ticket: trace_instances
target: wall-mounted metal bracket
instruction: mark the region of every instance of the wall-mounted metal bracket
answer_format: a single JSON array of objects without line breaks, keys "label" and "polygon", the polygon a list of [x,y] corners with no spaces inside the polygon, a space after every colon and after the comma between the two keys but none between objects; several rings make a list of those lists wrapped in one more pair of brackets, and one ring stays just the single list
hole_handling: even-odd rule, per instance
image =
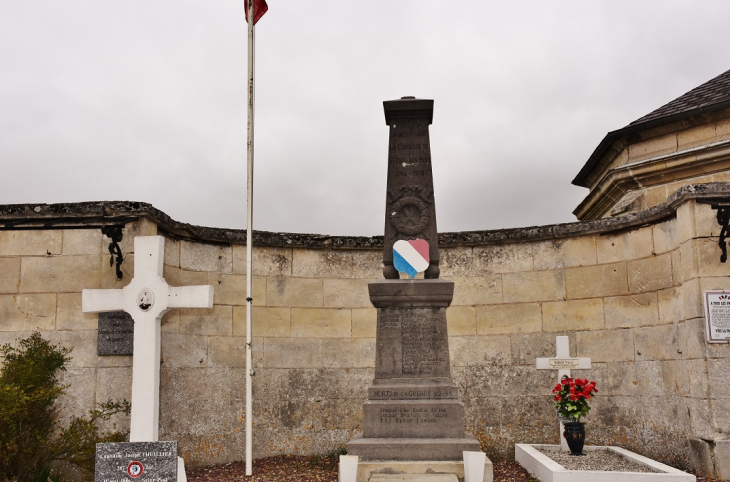
[{"label": "wall-mounted metal bracket", "polygon": [[717,210],[716,218],[718,223],[722,227],[719,238],[718,244],[722,252],[720,260],[724,264],[727,260],[727,243],[726,239],[728,239],[730,218],[730,199],[726,199],[716,200],[709,199],[705,200],[698,200],[697,203],[709,204],[713,210]]},{"label": "wall-mounted metal bracket", "polygon": [[122,241],[123,235],[122,226],[116,225],[108,225],[101,228],[101,233],[111,239],[108,249],[111,255],[110,260],[110,266],[114,266],[115,257],[116,255],[116,275],[119,280],[121,280],[123,276],[121,269],[121,265],[123,261],[123,257],[121,249],[118,243]]}]

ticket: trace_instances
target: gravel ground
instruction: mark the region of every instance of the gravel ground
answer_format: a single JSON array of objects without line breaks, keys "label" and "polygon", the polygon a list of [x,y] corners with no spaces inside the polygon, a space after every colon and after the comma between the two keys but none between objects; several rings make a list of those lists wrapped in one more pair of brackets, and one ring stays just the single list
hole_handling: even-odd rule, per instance
[{"label": "gravel ground", "polygon": [[[279,456],[255,460],[253,464],[253,476],[245,477],[245,463],[239,462],[224,465],[194,468],[190,470],[187,475],[188,482],[234,482],[238,481],[253,482],[337,482],[337,459],[328,457]],[[516,461],[495,461],[494,466],[494,482],[536,482]],[[730,482],[698,477],[696,482]]]},{"label": "gravel ground", "polygon": [[568,453],[557,452],[545,450],[539,450],[544,454],[567,469],[572,470],[606,471],[629,472],[641,472],[652,473],[657,471],[647,466],[634,462],[623,457],[616,453],[605,450],[586,451],[584,456],[573,456]]}]

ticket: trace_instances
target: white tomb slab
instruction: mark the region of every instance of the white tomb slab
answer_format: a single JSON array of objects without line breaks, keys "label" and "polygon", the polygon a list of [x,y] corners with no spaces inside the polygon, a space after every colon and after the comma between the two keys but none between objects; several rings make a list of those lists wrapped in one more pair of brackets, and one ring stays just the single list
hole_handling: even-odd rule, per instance
[{"label": "white tomb slab", "polygon": [[[549,369],[558,370],[557,382],[560,383],[563,376],[571,376],[571,369],[591,369],[591,359],[586,357],[576,358],[570,357],[569,346],[569,336],[556,336],[556,356],[553,358],[536,358],[536,369]],[[559,436],[561,443],[561,447],[563,451],[569,451],[567,442],[563,436],[564,428],[562,421],[559,421]]]},{"label": "white tomb slab", "polygon": [[[134,266],[135,276],[127,286],[121,289],[85,289],[82,293],[82,312],[93,313],[123,310],[134,318],[134,342],[130,442],[158,442],[159,418],[159,385],[160,375],[161,317],[172,308],[213,308],[213,286],[170,287],[163,278],[164,238],[160,236],[141,236],[134,239]],[[184,470],[177,480],[185,480]]]}]

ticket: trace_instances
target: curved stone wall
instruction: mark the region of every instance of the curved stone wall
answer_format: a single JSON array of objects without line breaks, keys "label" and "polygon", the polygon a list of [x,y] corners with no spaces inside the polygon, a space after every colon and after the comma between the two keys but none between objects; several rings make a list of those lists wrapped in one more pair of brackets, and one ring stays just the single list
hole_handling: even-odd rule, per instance
[{"label": "curved stone wall", "polygon": [[[676,466],[707,471],[724,446],[730,422],[730,346],[705,343],[702,290],[730,288],[730,266],[720,263],[719,226],[704,199],[730,197],[730,184],[686,186],[660,206],[631,215],[588,222],[509,230],[441,234],[441,278],[455,281],[455,296],[448,317],[453,375],[466,406],[467,426],[492,458],[512,458],[514,443],[558,443],[558,433],[550,396],[556,373],[535,370],[535,358],[554,356],[556,334],[570,336],[571,355],[592,357],[593,370],[576,374],[596,380],[600,391],[588,421],[588,443],[616,444]],[[160,233],[166,237],[164,275],[170,285],[211,284],[215,290],[214,309],[173,309],[163,319],[160,439],[177,439],[189,465],[227,462],[244,458],[245,232],[196,227],[176,222],[147,204],[137,203],[87,203],[75,205],[20,205],[0,207],[0,342],[12,342],[36,329],[55,341],[74,348],[71,365],[63,380],[70,385],[61,413],[67,419],[110,397],[131,398],[131,356],[96,356],[96,316],[80,313],[81,289],[123,287],[133,276],[133,237]],[[373,376],[376,312],[368,300],[367,281],[382,278],[382,238],[257,233],[254,249],[254,456],[324,453],[342,446],[361,428],[362,404]],[[122,247],[124,279],[119,282],[109,265],[108,242],[94,225],[126,223]]]}]

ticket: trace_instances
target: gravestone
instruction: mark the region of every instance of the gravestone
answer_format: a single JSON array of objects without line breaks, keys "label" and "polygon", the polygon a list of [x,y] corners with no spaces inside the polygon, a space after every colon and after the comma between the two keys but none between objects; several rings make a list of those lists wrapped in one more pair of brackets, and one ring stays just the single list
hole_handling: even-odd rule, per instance
[{"label": "gravestone", "polygon": [[163,442],[136,442],[114,443],[100,443],[96,445],[95,466],[95,482],[120,482],[134,479],[140,482],[176,482],[178,477],[177,442],[173,441]]},{"label": "gravestone", "polygon": [[[375,376],[363,408],[363,433],[354,437],[347,445],[348,454],[357,455],[362,461],[462,461],[464,451],[480,451],[480,444],[472,435],[465,432],[464,405],[458,398],[458,390],[451,377],[446,312],[453,298],[454,282],[438,279],[438,243],[433,192],[428,126],[432,120],[433,101],[407,97],[400,100],[384,102],[386,121],[390,128],[390,149],[388,167],[388,193],[385,228],[384,275],[387,279],[368,283],[370,299],[377,310],[376,355]],[[409,240],[417,237],[429,243],[430,264],[425,272],[426,279],[393,279],[399,275],[393,266],[393,245],[400,240]]]},{"label": "gravestone", "polygon": [[[571,369],[591,369],[591,359],[586,357],[575,358],[570,356],[569,343],[569,336],[556,336],[556,356],[553,358],[536,358],[536,369],[547,369],[558,370],[557,381],[559,384],[564,376],[571,376]],[[566,440],[562,435],[565,429],[563,422],[559,420],[559,437],[561,441],[561,450],[565,452],[570,451]]]},{"label": "gravestone", "polygon": [[124,355],[133,355],[133,345],[134,321],[130,314],[123,311],[98,313],[98,329],[97,352],[97,356]]},{"label": "gravestone", "polygon": [[[213,304],[213,286],[170,287],[163,278],[164,238],[160,236],[139,236],[134,239],[134,266],[135,276],[127,286],[121,289],[83,289],[82,294],[82,311],[95,313],[123,310],[134,319],[133,340],[134,348],[132,386],[132,408],[130,430],[130,442],[157,442],[159,426],[159,395],[161,332],[161,317],[172,308],[211,308]],[[177,481],[186,481],[183,461],[178,457]]]}]

